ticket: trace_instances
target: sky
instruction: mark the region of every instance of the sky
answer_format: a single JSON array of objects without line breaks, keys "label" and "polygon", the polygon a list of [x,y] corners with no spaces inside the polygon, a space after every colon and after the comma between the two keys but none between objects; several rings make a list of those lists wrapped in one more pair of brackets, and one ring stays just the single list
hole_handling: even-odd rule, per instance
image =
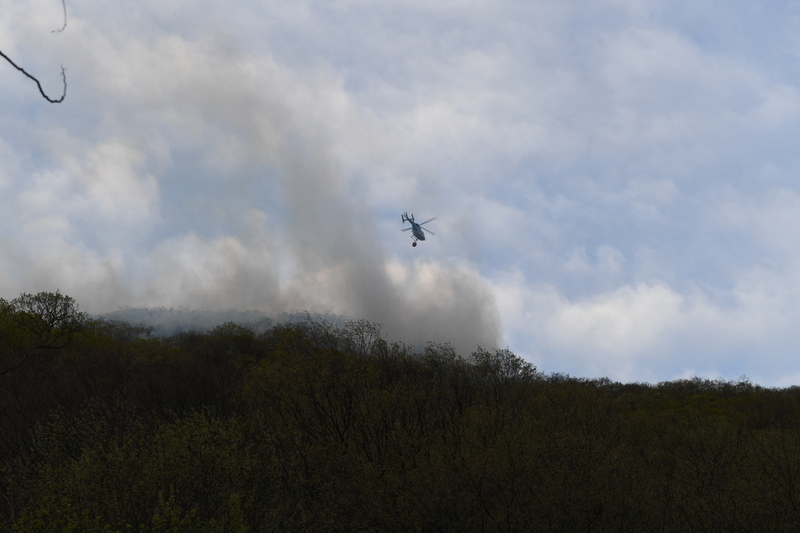
[{"label": "sky", "polygon": [[[425,342],[450,342],[464,355],[477,348],[509,348],[544,372],[651,382],[693,377],[735,379],[744,376],[761,385],[784,387],[800,383],[800,2],[493,0],[342,0],[318,1],[122,0],[104,3],[66,0],[67,26],[57,0],[0,0],[0,50],[40,80],[49,97],[61,96],[61,64],[66,70],[67,94],[63,104],[49,104],[33,82],[3,61],[0,70],[0,297],[59,289],[92,313],[112,312],[124,306],[327,313],[378,322],[387,338],[424,346]],[[427,220],[434,235],[414,248],[399,215],[406,211]]]}]

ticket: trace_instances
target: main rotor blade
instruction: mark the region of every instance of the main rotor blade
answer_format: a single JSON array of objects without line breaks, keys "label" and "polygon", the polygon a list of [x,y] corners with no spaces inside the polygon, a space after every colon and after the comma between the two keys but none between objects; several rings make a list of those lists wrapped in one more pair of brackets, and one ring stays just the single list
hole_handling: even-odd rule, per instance
[{"label": "main rotor blade", "polygon": [[429,233],[432,235],[436,235],[436,234],[428,229],[423,229],[424,232]]},{"label": "main rotor blade", "polygon": [[424,222],[418,224],[420,225],[420,226],[434,220],[436,220],[436,217],[434,217]]},{"label": "main rotor blade", "polygon": [[408,231],[414,228],[409,228],[411,227],[407,228],[401,229],[401,231]]}]

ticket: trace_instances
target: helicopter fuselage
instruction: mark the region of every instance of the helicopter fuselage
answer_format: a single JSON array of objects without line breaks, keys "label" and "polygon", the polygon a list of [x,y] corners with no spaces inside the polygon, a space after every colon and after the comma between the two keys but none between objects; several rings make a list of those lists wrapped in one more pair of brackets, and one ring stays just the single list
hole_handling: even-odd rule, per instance
[{"label": "helicopter fuselage", "polygon": [[414,222],[411,222],[412,226],[412,233],[413,237],[417,240],[422,240],[422,241],[426,240],[425,234],[422,230],[419,225]]}]

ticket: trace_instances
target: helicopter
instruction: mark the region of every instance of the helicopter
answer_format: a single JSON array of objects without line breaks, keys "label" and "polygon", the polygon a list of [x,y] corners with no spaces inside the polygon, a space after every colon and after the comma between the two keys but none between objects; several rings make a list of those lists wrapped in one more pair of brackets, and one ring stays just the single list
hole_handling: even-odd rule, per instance
[{"label": "helicopter", "polygon": [[412,247],[416,247],[418,240],[424,241],[426,238],[425,232],[435,235],[436,234],[427,229],[423,229],[422,225],[437,219],[434,217],[421,223],[415,223],[413,212],[410,218],[405,211],[401,216],[401,218],[403,223],[407,222],[411,223],[411,227],[402,229],[401,231],[412,231]]}]

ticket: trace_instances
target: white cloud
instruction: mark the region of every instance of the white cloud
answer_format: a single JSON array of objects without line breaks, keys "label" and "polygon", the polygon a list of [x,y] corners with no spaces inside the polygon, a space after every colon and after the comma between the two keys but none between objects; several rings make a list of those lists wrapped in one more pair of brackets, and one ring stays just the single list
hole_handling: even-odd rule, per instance
[{"label": "white cloud", "polygon": [[660,282],[625,285],[593,295],[567,299],[555,286],[528,281],[521,272],[509,273],[494,284],[503,323],[511,342],[527,346],[524,354],[546,371],[563,371],[596,377],[606,376],[623,381],[661,381],[691,374],[732,379],[744,374],[757,376],[769,385],[785,382],[784,375],[788,369],[800,370],[800,362],[785,360],[794,350],[783,348],[797,341],[796,326],[800,313],[796,308],[795,288],[785,293],[786,284],[769,272],[758,270],[742,275],[728,302],[715,302],[697,287],[682,293]]},{"label": "white cloud", "polygon": [[624,356],[651,346],[674,325],[682,299],[668,288],[658,285],[652,286],[640,285],[633,287],[624,287],[610,294],[606,294],[583,302],[573,303],[560,301],[554,315],[550,318],[548,326],[555,341],[566,348],[575,347],[584,350],[593,349],[606,356],[613,355]]},{"label": "white cloud", "polygon": [[685,318],[685,298],[661,284],[643,284],[622,287],[613,291],[577,301],[568,300],[554,287],[542,284],[531,285],[518,273],[496,286],[503,323],[509,331],[509,337],[518,343],[522,336],[535,348],[529,356],[547,371],[588,371],[594,376],[602,375],[621,380],[644,379],[647,366],[665,357],[674,341],[672,337],[678,333]]},{"label": "white cloud", "polygon": [[714,211],[714,222],[725,228],[730,228],[748,238],[749,244],[781,259],[781,266],[793,268],[800,260],[800,236],[796,230],[800,224],[800,193],[783,188],[767,189],[757,196],[747,196],[730,190]]}]

